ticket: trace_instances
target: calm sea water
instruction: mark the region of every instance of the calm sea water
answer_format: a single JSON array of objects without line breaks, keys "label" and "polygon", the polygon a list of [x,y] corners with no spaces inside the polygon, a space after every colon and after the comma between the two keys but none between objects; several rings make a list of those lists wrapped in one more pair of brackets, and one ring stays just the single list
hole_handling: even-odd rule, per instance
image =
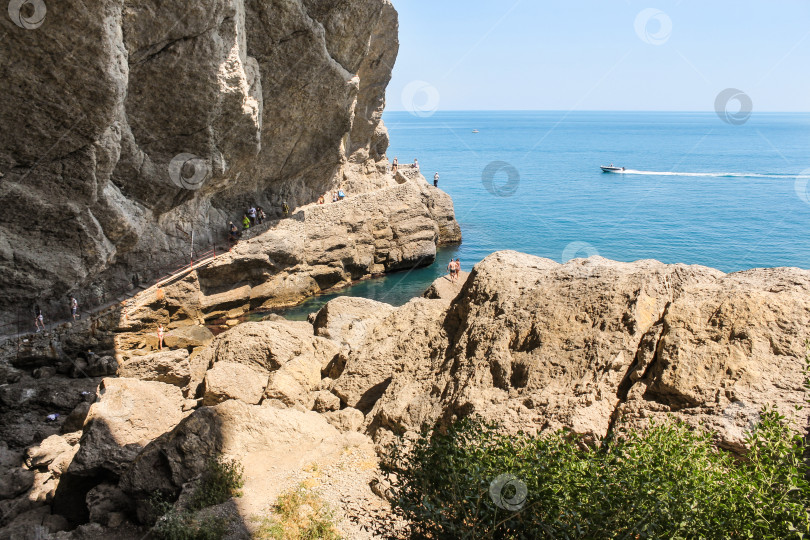
[{"label": "calm sea water", "polygon": [[[669,263],[680,262],[710,266],[728,272],[758,267],[791,266],[810,268],[810,188],[810,114],[754,114],[744,125],[727,125],[713,113],[588,112],[440,112],[425,118],[402,112],[389,112],[383,117],[391,135],[390,159],[397,155],[401,164],[418,158],[424,175],[430,180],[439,171],[439,187],[452,196],[464,239],[462,246],[442,251],[433,267],[364,282],[341,293],[400,304],[421,293],[434,278],[441,275],[450,257],[459,257],[465,270],[495,250],[512,249],[560,261],[597,254],[620,261],[654,258]],[[299,319],[335,295],[314,298],[286,314]],[[625,174],[603,174],[598,166],[612,163],[629,169]]]}]

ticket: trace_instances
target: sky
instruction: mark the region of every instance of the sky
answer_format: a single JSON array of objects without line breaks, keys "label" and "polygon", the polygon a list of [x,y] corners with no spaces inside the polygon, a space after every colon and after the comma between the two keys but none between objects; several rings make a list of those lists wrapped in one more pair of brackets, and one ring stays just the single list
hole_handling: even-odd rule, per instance
[{"label": "sky", "polygon": [[810,0],[664,0],[654,3],[618,0],[392,0],[400,15],[400,52],[387,93],[387,110],[429,111],[442,110],[633,110],[714,111],[717,95],[730,87],[749,97],[733,100],[728,107],[739,109],[749,106],[755,111],[810,111]]}]

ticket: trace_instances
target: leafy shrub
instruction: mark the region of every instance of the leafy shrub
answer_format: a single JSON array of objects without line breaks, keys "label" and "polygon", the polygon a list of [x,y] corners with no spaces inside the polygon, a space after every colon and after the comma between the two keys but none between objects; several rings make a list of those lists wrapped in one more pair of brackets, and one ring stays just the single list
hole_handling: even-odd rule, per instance
[{"label": "leafy shrub", "polygon": [[279,496],[273,508],[273,517],[264,520],[255,537],[262,540],[313,540],[317,539],[334,540],[339,540],[340,536],[333,522],[334,517],[332,512],[318,494],[302,485],[286,492]]},{"label": "leafy shrub", "polygon": [[620,429],[618,435],[595,448],[584,446],[573,434],[563,431],[544,436],[506,435],[495,425],[470,418],[451,426],[445,434],[424,431],[408,453],[400,443],[391,448],[392,461],[387,468],[398,506],[411,521],[415,538],[565,538],[576,539],[627,538],[799,538],[810,531],[810,487],[805,479],[804,442],[787,424],[784,417],[772,410],[763,410],[760,423],[747,439],[751,449],[745,459],[737,462],[732,455],[712,446],[711,433],[693,431],[682,423],[670,421],[651,425],[645,432]]},{"label": "leafy shrub", "polygon": [[196,510],[220,504],[234,497],[242,496],[241,489],[244,485],[244,468],[238,460],[229,460],[220,456],[209,460],[201,477],[200,482],[191,499],[189,509]]},{"label": "leafy shrub", "polygon": [[198,510],[223,503],[233,497],[241,496],[240,488],[244,486],[243,467],[238,461],[220,457],[209,460],[206,464],[205,469],[186,509],[178,509],[160,493],[155,493],[150,500],[151,512],[154,523],[152,534],[157,538],[163,540],[219,540],[225,535],[228,523],[211,516],[200,517]]}]

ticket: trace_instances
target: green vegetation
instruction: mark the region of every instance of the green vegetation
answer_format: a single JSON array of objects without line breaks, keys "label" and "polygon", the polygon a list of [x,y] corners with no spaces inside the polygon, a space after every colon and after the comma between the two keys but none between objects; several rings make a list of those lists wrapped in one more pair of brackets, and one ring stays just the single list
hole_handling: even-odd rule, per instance
[{"label": "green vegetation", "polygon": [[243,468],[237,460],[229,460],[219,457],[208,461],[204,471],[186,509],[178,508],[159,493],[154,494],[150,501],[155,522],[151,532],[155,538],[162,540],[219,540],[224,537],[229,523],[213,515],[201,515],[200,510],[223,503],[233,497],[241,496],[240,488],[244,485]]},{"label": "green vegetation", "polygon": [[279,496],[273,508],[273,516],[264,520],[255,537],[261,540],[312,540],[316,539],[337,540],[341,538],[334,524],[334,518],[331,510],[315,491],[300,484],[297,488],[286,492]]},{"label": "green vegetation", "polygon": [[232,498],[242,496],[241,489],[244,485],[244,469],[240,462],[219,457],[215,459],[211,458],[207,463],[199,484],[189,504],[189,510],[196,510],[220,504]]},{"label": "green vegetation", "polygon": [[810,487],[805,478],[807,467],[803,460],[804,440],[790,428],[783,416],[772,410],[763,410],[758,425],[747,438],[751,449],[743,461],[711,445],[711,433],[697,432],[675,421],[655,424],[642,433],[619,428],[614,437],[590,448],[568,431],[544,436],[506,435],[495,425],[469,418],[454,425],[445,434],[424,432],[409,453],[392,446],[392,465],[388,469],[398,506],[413,523],[414,538],[534,538],[563,539],[720,538],[801,538],[810,532]]}]

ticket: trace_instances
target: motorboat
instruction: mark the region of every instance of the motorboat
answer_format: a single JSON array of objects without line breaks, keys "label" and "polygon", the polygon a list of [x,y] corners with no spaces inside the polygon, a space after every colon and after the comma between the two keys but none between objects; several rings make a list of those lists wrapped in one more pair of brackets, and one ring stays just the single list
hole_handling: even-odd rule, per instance
[{"label": "motorboat", "polygon": [[479,133],[479,130],[475,129],[471,132],[474,133]]},{"label": "motorboat", "polygon": [[620,173],[625,171],[625,167],[617,167],[612,164],[612,163],[608,166],[600,166],[601,170],[605,173]]}]

